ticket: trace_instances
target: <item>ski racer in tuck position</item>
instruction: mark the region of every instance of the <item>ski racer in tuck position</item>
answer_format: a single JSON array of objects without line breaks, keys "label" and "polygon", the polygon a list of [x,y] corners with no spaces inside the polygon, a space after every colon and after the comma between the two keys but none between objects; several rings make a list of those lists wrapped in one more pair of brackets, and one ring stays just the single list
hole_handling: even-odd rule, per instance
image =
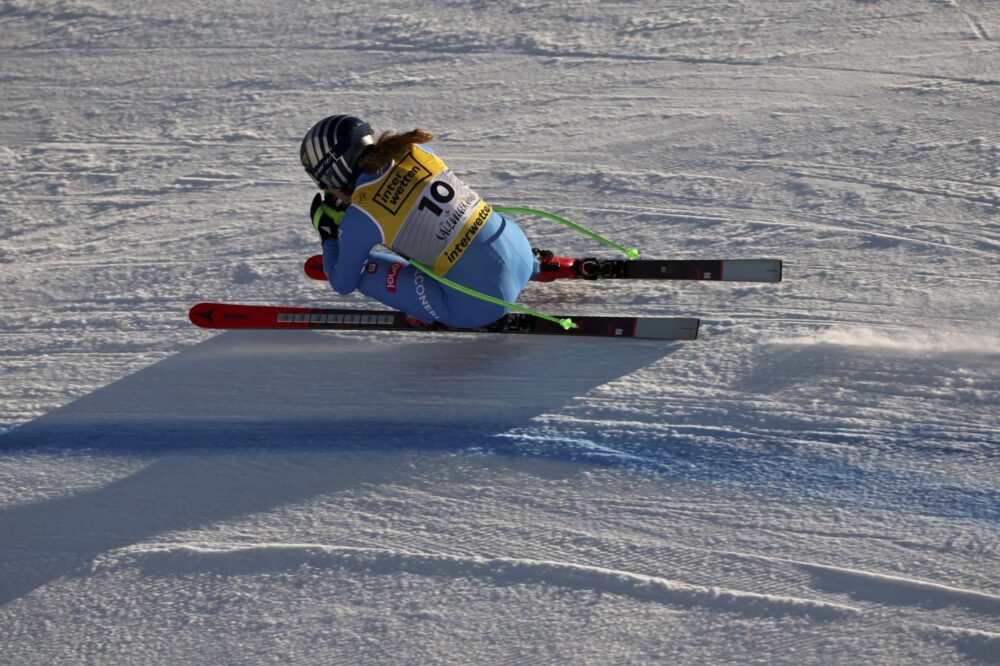
[{"label": "ski racer in tuck position", "polygon": [[[322,119],[305,134],[300,151],[302,166],[322,191],[312,201],[311,219],[322,240],[324,269],[334,290],[345,295],[356,290],[423,323],[437,322],[455,328],[472,328],[486,325],[504,316],[529,281],[541,271],[541,265],[519,224],[501,214],[459,179],[427,144],[434,136],[421,128],[403,133],[384,132],[377,138],[368,123],[353,116],[337,115]],[[437,281],[438,275],[459,288]],[[547,261],[559,260],[544,252]],[[390,251],[376,249],[380,244]]]},{"label": "ski racer in tuck position", "polygon": [[[337,292],[347,295],[356,290],[392,308],[388,311],[202,302],[193,306],[188,313],[192,323],[203,328],[296,328],[449,331],[550,334],[669,340],[696,340],[700,321],[693,317],[659,317],[600,315],[554,316],[516,302],[528,281],[578,280],[669,280],[781,282],[781,259],[641,259],[638,249],[626,247],[553,213],[528,208],[491,206],[456,176],[427,144],[434,137],[421,128],[402,133],[384,132],[377,139],[369,124],[353,116],[340,115],[324,118],[307,132],[299,148],[302,165],[321,191],[312,198],[311,219],[321,238],[323,254],[308,258],[303,267],[309,277],[328,282]],[[623,253],[628,258],[560,257],[531,247],[521,227],[506,214],[537,216],[555,221]]]},{"label": "ski racer in tuck position", "polygon": [[[309,277],[329,282],[333,289],[345,295],[357,290],[393,309],[389,311],[285,306],[279,307],[210,302],[197,303],[189,310],[189,320],[202,328],[297,328],[449,331],[550,334],[691,341],[697,338],[699,319],[692,317],[659,317],[600,315],[554,316],[516,302],[528,281],[578,280],[669,280],[781,282],[781,259],[641,259],[638,249],[626,247],[553,213],[528,208],[491,206],[456,176],[427,144],[434,137],[422,128],[403,133],[383,132],[377,139],[369,124],[353,116],[340,115],[324,118],[307,132],[299,149],[302,165],[321,191],[312,198],[311,219],[321,238],[323,254],[308,258],[303,267]],[[538,216],[555,221],[623,253],[628,258],[560,257],[531,247],[522,229],[507,214]]]}]

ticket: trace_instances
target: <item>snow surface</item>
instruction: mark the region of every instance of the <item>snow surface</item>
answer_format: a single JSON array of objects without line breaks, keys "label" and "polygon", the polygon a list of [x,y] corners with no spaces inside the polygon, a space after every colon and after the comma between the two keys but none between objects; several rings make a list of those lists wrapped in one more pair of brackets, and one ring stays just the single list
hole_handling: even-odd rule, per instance
[{"label": "snow surface", "polygon": [[[365,3],[159,0],[1,0],[0,5],[0,372],[0,659],[4,664],[447,663],[1000,663],[1000,289],[1000,137],[1000,4],[990,0],[714,0],[446,1],[371,0]],[[703,316],[702,340],[686,343],[300,332],[212,334],[189,326],[185,311],[197,300],[362,306],[303,276],[300,263],[319,247],[306,215],[312,192],[295,156],[300,136],[317,118],[355,112],[383,129],[430,128],[447,163],[490,202],[558,211],[654,258],[784,258],[783,284],[536,284],[522,301],[552,312]],[[567,254],[605,254],[591,240],[541,220],[523,220],[535,244]]]}]

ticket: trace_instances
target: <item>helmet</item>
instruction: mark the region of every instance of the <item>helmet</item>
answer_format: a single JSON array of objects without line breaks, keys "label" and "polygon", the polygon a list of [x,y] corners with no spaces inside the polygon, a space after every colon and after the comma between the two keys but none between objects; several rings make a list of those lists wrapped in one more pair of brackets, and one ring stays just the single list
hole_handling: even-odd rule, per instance
[{"label": "helmet", "polygon": [[369,146],[374,145],[374,134],[370,126],[358,118],[345,115],[336,115],[325,118],[312,127],[303,139],[300,150],[301,161],[306,171],[322,189],[352,189],[357,177],[355,172],[357,160]]}]

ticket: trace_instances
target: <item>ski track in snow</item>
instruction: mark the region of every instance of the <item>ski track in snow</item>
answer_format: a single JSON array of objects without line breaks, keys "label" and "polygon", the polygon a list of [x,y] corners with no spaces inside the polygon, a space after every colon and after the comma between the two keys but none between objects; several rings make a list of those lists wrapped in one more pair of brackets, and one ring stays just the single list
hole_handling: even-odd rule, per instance
[{"label": "ski track in snow", "polygon": [[[278,554],[281,567],[300,566],[295,560],[303,560],[315,566],[359,569],[369,574],[390,575],[403,572],[429,576],[486,578],[507,585],[539,584],[630,597],[638,600],[671,605],[716,607],[721,610],[751,615],[802,615],[824,619],[833,619],[858,613],[858,609],[848,606],[795,598],[764,595],[733,590],[699,587],[639,574],[572,563],[511,558],[465,557],[386,550],[336,547],[305,544],[282,544],[228,547],[224,544],[209,544],[203,547],[186,545],[181,547],[148,545],[121,553],[112,553],[104,560],[95,563],[95,571],[131,566],[153,571],[166,570],[170,576],[178,571],[204,568],[209,570],[230,569],[230,559],[239,561],[236,566],[251,566],[258,559],[264,567]],[[176,564],[173,560],[189,560],[190,564]]]},{"label": "ski track in snow", "polygon": [[[999,6],[985,0],[638,2],[376,2],[357,8],[258,1],[227,3],[10,0],[0,4],[0,281],[0,649],[6,663],[996,663],[1000,648],[1000,289],[1000,144],[997,140]],[[400,336],[373,333],[211,334],[188,326],[186,310],[200,300],[364,307],[362,296],[343,297],[302,276],[301,262],[319,249],[303,213],[312,194],[294,155],[302,133],[323,113],[362,114],[380,129],[429,127],[449,165],[490,202],[553,210],[656,258],[784,258],[782,284],[530,284],[521,301],[551,312],[703,317],[702,339],[692,344]],[[534,243],[567,255],[605,255],[592,241],[539,219],[520,219]]]}]

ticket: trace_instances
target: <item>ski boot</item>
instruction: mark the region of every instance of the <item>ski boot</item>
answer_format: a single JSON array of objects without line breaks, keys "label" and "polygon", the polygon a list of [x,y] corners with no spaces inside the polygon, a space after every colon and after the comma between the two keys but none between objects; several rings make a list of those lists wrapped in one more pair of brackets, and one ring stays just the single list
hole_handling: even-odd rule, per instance
[{"label": "ski boot", "polygon": [[621,262],[616,262],[591,258],[569,258],[556,256],[550,251],[533,248],[533,252],[541,267],[541,272],[532,279],[539,282],[548,282],[560,279],[578,279],[593,280],[603,277],[613,277],[616,263],[625,265]]},{"label": "ski boot", "polygon": [[560,279],[574,279],[578,277],[576,265],[577,260],[573,258],[557,257],[550,251],[533,248],[533,252],[541,267],[540,272],[532,278],[533,281],[544,282],[548,282]]}]

